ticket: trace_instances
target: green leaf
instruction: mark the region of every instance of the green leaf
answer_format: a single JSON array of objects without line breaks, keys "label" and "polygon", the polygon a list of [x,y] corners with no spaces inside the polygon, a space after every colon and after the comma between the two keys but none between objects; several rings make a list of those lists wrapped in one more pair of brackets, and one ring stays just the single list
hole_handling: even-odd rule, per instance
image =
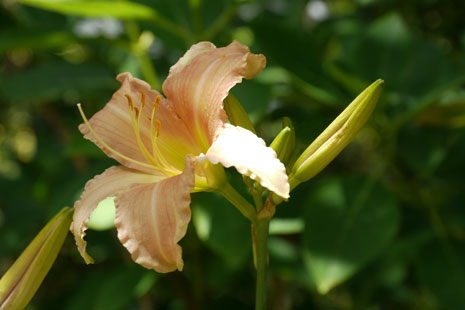
[{"label": "green leaf", "polygon": [[324,45],[319,45],[317,38],[310,33],[302,29],[302,25],[289,25],[289,21],[266,14],[253,22],[252,29],[254,31],[256,40],[261,50],[272,63],[274,61],[286,69],[290,73],[296,85],[309,96],[322,102],[331,103],[337,102],[341,95],[334,83],[328,76],[323,66],[322,60],[325,56]]},{"label": "green leaf", "polygon": [[18,2],[24,4],[68,15],[77,15],[89,17],[112,17],[122,19],[153,19],[158,16],[157,12],[147,6],[132,2],[124,1],[103,1],[69,0],[18,0]]},{"label": "green leaf", "polygon": [[370,180],[364,182],[360,177],[347,177],[343,179],[327,179],[311,193],[311,197],[306,214],[306,225],[304,233],[304,260],[308,269],[315,281],[318,291],[324,294],[337,285],[348,279],[369,262],[379,255],[382,251],[392,240],[399,226],[399,212],[396,202],[384,191],[382,187]]},{"label": "green leaf", "polygon": [[[463,63],[454,62],[448,56],[446,51],[414,35],[400,14],[390,13],[376,20],[371,24],[350,35],[342,36],[341,44],[342,50],[339,62],[342,68],[349,74],[356,73],[359,78],[368,81],[380,77],[386,81],[386,90],[393,92],[409,105],[418,104],[416,99],[429,97],[436,92],[441,92],[445,89],[457,84],[457,79],[463,79]],[[351,90],[355,92],[359,90],[355,89]]]},{"label": "green leaf", "polygon": [[305,223],[304,222],[301,218],[274,218],[270,220],[269,233],[270,235],[291,234],[297,234],[302,232],[304,228]]},{"label": "green leaf", "polygon": [[465,302],[465,296],[464,292],[465,284],[465,246],[463,242],[459,243],[453,243],[446,240],[435,240],[422,250],[417,257],[416,265],[419,278],[431,291],[438,299],[440,303],[440,309],[449,310],[456,310],[463,309]]},{"label": "green leaf", "polygon": [[43,100],[57,100],[61,99],[68,93],[74,93],[79,94],[85,91],[107,89],[112,89],[116,84],[113,73],[105,67],[99,64],[93,64],[89,63],[78,65],[73,65],[66,63],[54,62],[40,65],[25,71],[13,74],[0,76],[0,94],[6,99],[12,102],[17,102],[23,100],[27,100],[33,102],[39,102]]},{"label": "green leaf", "polygon": [[224,259],[231,268],[236,268],[245,263],[251,254],[251,245],[250,224],[239,212],[222,197],[216,194],[210,193],[200,193],[193,196],[192,207],[193,223],[200,239],[212,250]]},{"label": "green leaf", "polygon": [[2,52],[13,49],[22,48],[29,48],[35,51],[51,49],[65,46],[76,41],[76,37],[71,33],[67,31],[60,31],[30,30],[26,32],[17,30],[13,28],[0,33],[0,52]]},{"label": "green leaf", "polygon": [[152,270],[148,270],[134,263],[122,265],[122,264],[111,266],[103,265],[91,271],[80,276],[80,282],[79,289],[71,293],[64,308],[70,310],[86,309],[91,310],[100,310],[102,309],[109,310],[130,309],[139,297],[147,293],[153,286],[159,277],[157,273]]},{"label": "green leaf", "polygon": [[272,96],[271,91],[269,87],[263,84],[257,82],[253,80],[248,80],[244,82],[236,85],[231,91],[235,96],[245,110],[252,123],[256,123],[259,119],[263,117],[266,108],[272,100]]},{"label": "green leaf", "polygon": [[91,229],[101,231],[113,228],[114,227],[115,211],[114,197],[108,197],[99,203],[97,207],[91,214],[90,218],[88,222],[88,227]]}]

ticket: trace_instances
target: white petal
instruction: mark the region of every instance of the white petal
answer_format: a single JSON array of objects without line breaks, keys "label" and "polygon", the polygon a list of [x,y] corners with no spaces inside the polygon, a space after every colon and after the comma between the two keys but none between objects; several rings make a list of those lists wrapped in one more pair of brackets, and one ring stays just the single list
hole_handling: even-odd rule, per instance
[{"label": "white petal", "polygon": [[266,146],[264,141],[251,132],[243,128],[225,124],[223,128],[219,130],[219,134],[207,152],[206,156],[213,164],[220,163],[226,167],[234,166],[241,174],[249,176],[252,179],[257,181],[264,187],[284,198],[289,198],[289,185],[285,167],[279,160],[274,150]]}]

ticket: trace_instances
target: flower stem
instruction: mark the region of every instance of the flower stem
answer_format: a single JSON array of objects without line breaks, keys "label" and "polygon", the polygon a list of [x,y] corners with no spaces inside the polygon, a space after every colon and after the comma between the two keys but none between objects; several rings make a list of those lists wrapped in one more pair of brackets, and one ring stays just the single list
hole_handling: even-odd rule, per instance
[{"label": "flower stem", "polygon": [[243,0],[237,2],[233,4],[227,9],[223,11],[221,15],[219,15],[209,28],[206,30],[200,38],[200,40],[204,40],[211,41],[235,16],[239,7],[243,4],[249,2],[249,0]]},{"label": "flower stem", "polygon": [[129,38],[131,45],[132,51],[136,57],[139,64],[140,69],[143,75],[145,80],[150,84],[152,88],[156,89],[160,89],[160,85],[158,77],[155,69],[145,48],[141,48],[138,43],[140,35],[140,31],[137,25],[134,21],[127,21],[125,24],[127,34]]},{"label": "flower stem", "polygon": [[266,309],[267,291],[267,277],[268,261],[267,242],[269,230],[269,223],[270,219],[267,218],[263,219],[259,219],[255,225],[253,230],[255,234],[254,238],[256,255],[256,268],[257,272],[256,289],[256,301],[255,310],[262,310]]},{"label": "flower stem", "polygon": [[250,220],[253,224],[257,222],[257,214],[253,206],[241,195],[227,182],[219,191],[222,195],[236,207],[244,216]]}]

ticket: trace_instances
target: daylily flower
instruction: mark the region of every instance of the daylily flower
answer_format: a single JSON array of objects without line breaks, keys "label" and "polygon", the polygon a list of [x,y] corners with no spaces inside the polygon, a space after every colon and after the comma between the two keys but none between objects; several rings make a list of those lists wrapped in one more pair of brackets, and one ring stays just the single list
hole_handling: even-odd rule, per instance
[{"label": "daylily flower", "polygon": [[93,260],[86,252],[85,232],[89,216],[100,201],[107,197],[115,196],[116,214],[115,225],[118,231],[118,238],[131,254],[134,261],[147,268],[163,273],[183,268],[182,250],[178,243],[185,234],[191,217],[190,202],[190,193],[196,191],[220,191],[226,182],[223,169],[218,163],[226,167],[234,166],[239,172],[252,178],[271,191],[284,198],[289,197],[289,185],[284,165],[276,158],[276,153],[251,131],[227,123],[227,117],[223,109],[223,101],[232,87],[244,78],[252,78],[259,74],[266,64],[265,56],[251,53],[247,47],[235,42],[223,48],[217,48],[209,42],[201,42],[191,47],[181,59],[172,67],[163,87],[165,98],[143,81],[133,77],[128,73],[122,73],[116,78],[123,84],[103,109],[97,113],[88,121],[80,108],[85,123],[79,127],[85,138],[92,141],[108,155],[118,161],[123,166],[113,166],[87,183],[80,200],[75,203],[75,211],[71,230],[74,234],[79,251],[88,264]]}]

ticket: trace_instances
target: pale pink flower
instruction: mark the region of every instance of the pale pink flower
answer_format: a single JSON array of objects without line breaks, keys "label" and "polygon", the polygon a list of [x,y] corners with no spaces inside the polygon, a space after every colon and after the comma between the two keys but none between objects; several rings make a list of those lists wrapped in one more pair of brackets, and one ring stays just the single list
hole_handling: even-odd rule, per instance
[{"label": "pale pink flower", "polygon": [[111,167],[87,183],[80,200],[75,203],[75,210],[71,230],[74,234],[79,251],[88,264],[93,260],[86,252],[85,232],[89,216],[100,201],[107,197],[115,196],[116,214],[115,224],[118,231],[118,237],[136,262],[147,268],[163,273],[183,268],[182,250],[178,243],[185,234],[191,217],[190,202],[190,192],[206,190],[215,191],[224,184],[224,172],[216,163],[228,167],[234,166],[239,172],[252,178],[268,189],[285,198],[289,197],[289,185],[284,166],[276,157],[276,153],[252,132],[226,123],[227,117],[223,109],[223,101],[232,87],[244,78],[252,78],[259,74],[265,65],[265,56],[251,53],[247,47],[235,42],[223,48],[217,48],[209,42],[201,42],[191,47],[186,53],[170,70],[169,76],[163,84],[164,98],[144,81],[134,78],[128,73],[122,73],[116,78],[123,84],[103,109],[79,127],[85,138],[91,140],[109,156],[118,161],[122,165]]}]

